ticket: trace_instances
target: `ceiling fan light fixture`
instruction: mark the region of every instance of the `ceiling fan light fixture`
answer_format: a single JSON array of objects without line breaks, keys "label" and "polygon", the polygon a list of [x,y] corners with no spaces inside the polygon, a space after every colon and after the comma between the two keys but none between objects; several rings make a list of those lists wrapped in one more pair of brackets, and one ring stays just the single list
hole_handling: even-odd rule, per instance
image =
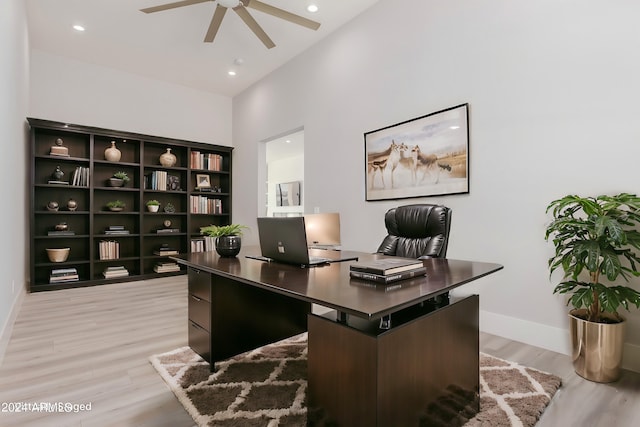
[{"label": "ceiling fan light fixture", "polygon": [[240,0],[218,0],[218,3],[222,6],[226,7],[227,8],[234,8],[240,5]]}]

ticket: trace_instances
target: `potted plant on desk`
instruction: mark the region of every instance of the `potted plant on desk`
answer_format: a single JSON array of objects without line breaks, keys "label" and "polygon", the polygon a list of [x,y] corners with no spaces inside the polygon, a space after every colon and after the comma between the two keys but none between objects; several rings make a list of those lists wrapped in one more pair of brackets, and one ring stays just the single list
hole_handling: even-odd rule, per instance
[{"label": "potted plant on desk", "polygon": [[219,255],[225,257],[235,257],[240,252],[241,246],[241,238],[243,231],[249,227],[237,224],[230,224],[221,226],[211,225],[200,228],[201,234],[215,237],[215,248]]},{"label": "potted plant on desk", "polygon": [[[554,288],[554,293],[570,295],[568,303],[574,307],[570,312],[570,327],[574,368],[581,377],[597,382],[611,382],[619,379],[624,339],[625,319],[618,312],[621,306],[628,310],[630,303],[640,309],[640,293],[631,287],[612,283],[622,277],[627,283],[631,277],[640,275],[637,264],[640,260],[637,252],[640,248],[640,232],[636,229],[640,221],[640,198],[632,194],[622,193],[615,196],[582,197],[569,195],[550,203],[546,213],[551,212],[553,219],[546,229],[545,240],[552,239],[556,252],[548,261],[550,274],[560,267],[564,272],[564,280]],[[606,278],[607,284],[601,283]]]}]

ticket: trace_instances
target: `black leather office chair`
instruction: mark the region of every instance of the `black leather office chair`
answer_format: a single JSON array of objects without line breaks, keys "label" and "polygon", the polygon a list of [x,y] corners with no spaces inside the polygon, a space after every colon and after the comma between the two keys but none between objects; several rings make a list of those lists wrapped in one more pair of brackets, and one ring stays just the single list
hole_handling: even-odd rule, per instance
[{"label": "black leather office chair", "polygon": [[445,258],[447,250],[450,231],[452,211],[447,206],[428,204],[415,204],[401,206],[388,210],[385,216],[385,223],[388,233],[376,252],[388,255],[415,258]]},{"label": "black leather office chair", "polygon": [[[411,258],[446,258],[450,231],[452,211],[447,206],[428,204],[414,204],[401,206],[388,210],[385,216],[385,223],[388,233],[378,248],[377,252],[387,255]],[[449,294],[445,293],[420,304],[420,308],[436,309],[449,304]],[[391,329],[391,315],[383,317],[380,322],[380,329]]]}]

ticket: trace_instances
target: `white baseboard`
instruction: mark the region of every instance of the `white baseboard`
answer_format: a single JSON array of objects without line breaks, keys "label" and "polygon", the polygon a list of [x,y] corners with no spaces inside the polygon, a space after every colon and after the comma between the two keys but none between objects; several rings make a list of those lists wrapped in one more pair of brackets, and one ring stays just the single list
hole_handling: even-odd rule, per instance
[{"label": "white baseboard", "polygon": [[12,305],[8,316],[0,332],[0,366],[2,365],[5,353],[9,343],[15,321],[23,300],[25,292],[22,288],[17,294],[14,300]]},{"label": "white baseboard", "polygon": [[[570,335],[568,330],[549,326],[485,311],[480,311],[480,330],[484,332],[545,349],[567,355],[571,355]],[[625,369],[636,372],[640,372],[640,346],[626,343],[624,347],[624,354],[622,366]]]}]

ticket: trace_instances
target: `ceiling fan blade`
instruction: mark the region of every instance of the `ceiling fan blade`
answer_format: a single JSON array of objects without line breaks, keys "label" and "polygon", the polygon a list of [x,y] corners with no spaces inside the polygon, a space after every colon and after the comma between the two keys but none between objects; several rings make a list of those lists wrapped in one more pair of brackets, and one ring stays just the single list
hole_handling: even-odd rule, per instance
[{"label": "ceiling fan blade", "polygon": [[270,49],[276,46],[274,43],[250,14],[244,6],[238,6],[233,9],[244,22],[263,43],[266,47]]},{"label": "ceiling fan blade", "polygon": [[209,43],[213,42],[219,29],[227,10],[227,8],[222,6],[218,4],[205,37],[204,41]]},{"label": "ceiling fan blade", "polygon": [[246,6],[254,9],[291,22],[308,28],[313,30],[317,30],[321,24],[317,22],[270,5],[257,0],[249,0],[248,2],[244,1]]},{"label": "ceiling fan blade", "polygon": [[207,2],[212,0],[184,0],[176,2],[147,8],[140,10],[145,13],[150,13],[167,10],[195,4]]}]

